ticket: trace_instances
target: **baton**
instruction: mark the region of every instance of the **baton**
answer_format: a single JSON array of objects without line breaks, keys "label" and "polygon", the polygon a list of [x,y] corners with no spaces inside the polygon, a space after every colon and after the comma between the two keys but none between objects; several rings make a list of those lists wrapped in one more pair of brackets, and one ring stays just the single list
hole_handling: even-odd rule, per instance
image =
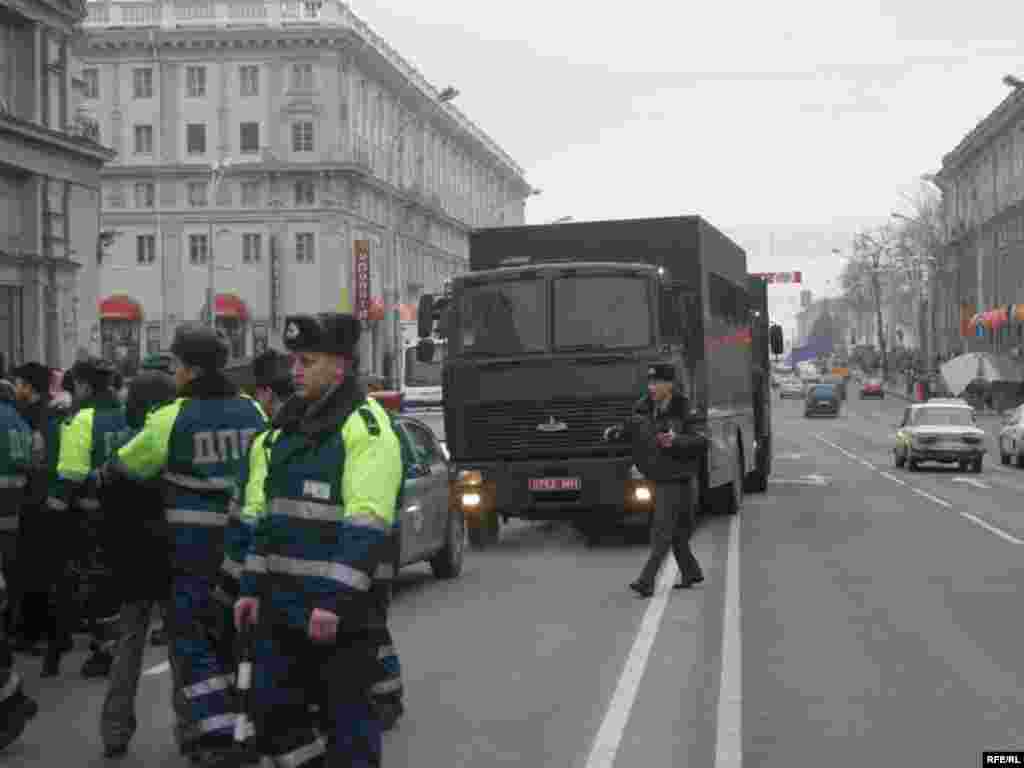
[{"label": "baton", "polygon": [[248,622],[244,622],[238,633],[238,643],[239,661],[236,676],[236,693],[238,701],[238,712],[236,718],[234,733],[234,740],[236,748],[239,752],[247,753],[247,742],[250,736],[254,735],[255,727],[251,714],[251,698],[253,643],[252,637],[253,631]]}]

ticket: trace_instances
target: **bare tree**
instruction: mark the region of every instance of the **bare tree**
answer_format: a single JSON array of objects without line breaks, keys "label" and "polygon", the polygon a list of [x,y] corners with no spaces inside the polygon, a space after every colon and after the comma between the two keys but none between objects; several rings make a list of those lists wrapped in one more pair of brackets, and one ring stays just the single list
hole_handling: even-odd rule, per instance
[{"label": "bare tree", "polygon": [[888,351],[882,309],[884,295],[900,295],[899,271],[894,262],[894,230],[890,227],[881,227],[874,231],[862,231],[855,236],[853,258],[847,263],[841,276],[844,293],[851,306],[863,310],[869,307],[874,313],[877,332],[877,339],[883,377],[888,374]]}]

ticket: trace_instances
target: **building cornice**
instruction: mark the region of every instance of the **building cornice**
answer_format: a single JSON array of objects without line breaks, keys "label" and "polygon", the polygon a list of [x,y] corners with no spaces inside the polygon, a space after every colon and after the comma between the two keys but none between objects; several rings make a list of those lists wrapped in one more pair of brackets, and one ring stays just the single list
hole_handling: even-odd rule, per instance
[{"label": "building cornice", "polygon": [[4,112],[0,111],[0,133],[8,133],[39,147],[49,150],[59,149],[79,157],[95,161],[98,166],[113,160],[116,154],[113,150],[84,137],[71,135],[45,127]]},{"label": "building cornice", "polygon": [[69,32],[87,17],[86,0],[6,0],[5,5],[11,11],[26,18],[51,26],[59,27]]},{"label": "building cornice", "polygon": [[[373,52],[450,122],[450,127],[469,138],[495,160],[517,182],[529,191],[524,170],[488,135],[453,104],[438,102],[440,91],[345,4],[339,0],[325,0],[318,19],[302,19],[299,13],[300,3],[251,0],[245,4],[261,12],[248,18],[215,17],[175,17],[173,7],[159,2],[144,4],[158,11],[138,20],[120,18],[112,21],[110,11],[122,12],[118,4],[103,0],[87,3],[87,7],[96,11],[84,25],[89,48],[113,42],[115,50],[123,45],[146,48],[155,45],[162,47],[164,39],[173,40],[176,48],[181,38],[184,48],[195,49],[221,47],[220,40],[226,41],[224,47],[235,47],[235,41],[271,39],[270,47],[294,45],[296,40],[316,41],[314,47],[358,45],[359,53],[366,49]],[[120,21],[123,26],[114,29],[114,21]]]},{"label": "building cornice", "polygon": [[954,149],[943,157],[942,168],[938,175],[942,180],[950,180],[957,175],[958,171],[975,158],[977,154],[987,149],[997,137],[1024,115],[1024,92],[1015,89],[987,116],[974,127],[960,142]]}]

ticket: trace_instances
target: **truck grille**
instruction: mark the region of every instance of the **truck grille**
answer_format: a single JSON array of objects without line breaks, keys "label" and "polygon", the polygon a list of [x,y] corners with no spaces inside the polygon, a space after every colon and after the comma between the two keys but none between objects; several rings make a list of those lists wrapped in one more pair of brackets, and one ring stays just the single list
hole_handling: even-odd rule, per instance
[{"label": "truck grille", "polygon": [[[547,402],[513,401],[467,406],[465,429],[467,455],[475,458],[496,457],[520,458],[585,454],[592,455],[597,451],[620,453],[619,447],[605,444],[602,439],[605,428],[625,422],[629,417],[636,398],[618,398],[599,400],[558,399]],[[537,426],[550,424],[552,419],[557,423],[564,423],[568,428],[560,431],[540,431]]]}]

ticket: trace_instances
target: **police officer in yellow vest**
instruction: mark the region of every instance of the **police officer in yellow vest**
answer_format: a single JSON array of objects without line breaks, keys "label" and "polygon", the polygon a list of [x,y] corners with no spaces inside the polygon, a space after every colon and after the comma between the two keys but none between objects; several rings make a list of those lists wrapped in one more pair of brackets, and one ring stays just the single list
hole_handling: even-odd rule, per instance
[{"label": "police officer in yellow vest", "polygon": [[[100,501],[97,495],[96,472],[118,446],[130,435],[123,408],[112,389],[112,383],[115,370],[109,362],[95,357],[75,363],[72,369],[75,392],[76,407],[61,434],[55,491],[48,501],[57,512],[71,508],[78,513],[77,519],[82,526],[84,546],[90,547],[99,539],[93,534],[101,519]],[[98,597],[110,603],[109,609],[87,618],[94,636],[93,655],[83,664],[82,673],[87,678],[107,675],[113,660],[119,603],[115,595],[104,595]],[[91,563],[96,552],[79,553]]]},{"label": "police officer in yellow vest", "polygon": [[[256,518],[235,608],[235,624],[259,623],[254,664],[253,696],[257,715],[256,740],[260,751],[280,766],[369,768],[381,765],[381,724],[371,704],[370,689],[376,678],[376,644],[370,631],[375,617],[373,574],[388,552],[402,470],[399,442],[385,410],[360,387],[352,362],[361,327],[351,315],[325,314],[286,317],[285,344],[297,357],[294,382],[298,393],[275,419],[276,428],[265,438],[266,474],[263,483],[249,483],[246,493],[263,493],[263,499],[246,498],[245,511]],[[329,726],[324,744],[310,721],[309,706],[322,701]]]},{"label": "police officer in yellow vest", "polygon": [[166,622],[173,684],[185,701],[191,722],[180,738],[180,747],[208,765],[232,764],[232,736],[236,716],[230,677],[231,660],[223,655],[219,638],[230,619],[228,606],[221,607],[213,596],[222,560],[229,505],[238,472],[251,439],[267,426],[256,402],[241,395],[223,373],[229,353],[225,339],[211,328],[192,325],[178,328],[170,351],[175,358],[175,382],[179,396],[175,401],[151,413],[141,431],[117,452],[102,474],[112,482],[119,474],[138,481],[162,480],[171,539],[172,593]]}]

